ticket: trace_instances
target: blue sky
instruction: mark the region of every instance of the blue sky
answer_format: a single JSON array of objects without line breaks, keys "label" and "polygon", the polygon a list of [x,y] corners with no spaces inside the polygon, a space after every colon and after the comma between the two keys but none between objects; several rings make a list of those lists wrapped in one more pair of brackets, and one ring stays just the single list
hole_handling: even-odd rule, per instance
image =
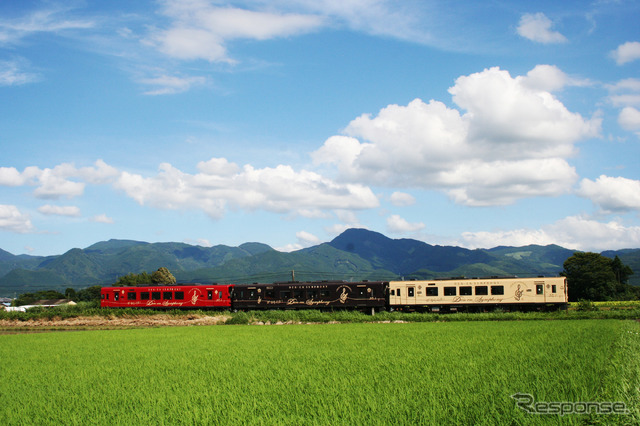
[{"label": "blue sky", "polygon": [[285,0],[205,1],[4,1],[0,5],[0,248],[15,254],[50,255],[112,238],[148,241],[177,241],[207,246],[259,241],[286,252],[328,241],[349,227],[363,227],[396,238],[414,238],[433,244],[488,248],[500,245],[555,244],[582,250],[640,248],[640,1],[490,1]]}]

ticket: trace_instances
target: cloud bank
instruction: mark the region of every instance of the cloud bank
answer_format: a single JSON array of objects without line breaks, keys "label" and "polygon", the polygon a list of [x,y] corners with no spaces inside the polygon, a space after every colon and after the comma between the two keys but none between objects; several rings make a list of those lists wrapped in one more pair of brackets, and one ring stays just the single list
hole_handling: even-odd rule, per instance
[{"label": "cloud bank", "polygon": [[613,250],[637,247],[640,240],[640,226],[625,226],[622,222],[615,220],[603,223],[583,216],[571,216],[544,226],[538,230],[525,229],[491,232],[466,232],[462,234],[462,240],[455,243],[470,248],[491,248],[499,245],[516,246],[523,246],[531,244],[543,245],[554,244],[567,248],[578,250],[598,250],[609,249]]},{"label": "cloud bank", "polygon": [[513,77],[506,71],[494,68],[458,78],[455,85],[449,89],[453,100],[460,110],[447,107],[444,103],[432,100],[427,103],[417,98],[406,106],[390,105],[380,110],[377,116],[365,114],[352,121],[341,135],[330,137],[312,156],[315,163],[335,166],[341,178],[347,181],[376,186],[444,190],[456,203],[474,206],[505,205],[522,198],[538,196],[556,196],[570,191],[577,178],[575,170],[566,160],[575,153],[575,142],[599,135],[601,122],[598,116],[587,120],[579,114],[570,112],[548,89],[559,90],[569,81],[560,70],[551,66],[538,66],[526,76]]}]

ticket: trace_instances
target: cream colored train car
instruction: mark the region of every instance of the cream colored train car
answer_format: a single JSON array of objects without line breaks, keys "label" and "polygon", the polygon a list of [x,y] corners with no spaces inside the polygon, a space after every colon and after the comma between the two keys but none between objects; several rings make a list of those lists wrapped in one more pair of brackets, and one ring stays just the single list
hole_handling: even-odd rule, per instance
[{"label": "cream colored train car", "polygon": [[504,309],[539,309],[555,307],[566,310],[568,299],[566,277],[539,277],[537,278],[498,278],[476,279],[457,279],[414,281],[389,281],[389,305],[391,309],[411,310],[451,311],[470,310],[475,311],[500,307]]}]

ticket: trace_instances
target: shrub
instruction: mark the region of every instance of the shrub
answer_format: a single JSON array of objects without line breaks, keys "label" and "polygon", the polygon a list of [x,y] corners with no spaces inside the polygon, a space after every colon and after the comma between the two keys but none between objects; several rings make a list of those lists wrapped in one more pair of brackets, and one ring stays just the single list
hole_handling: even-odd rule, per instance
[{"label": "shrub", "polygon": [[246,312],[240,311],[241,312],[234,313],[231,318],[227,319],[224,324],[232,324],[230,325],[239,324],[249,324],[250,317],[249,316]]},{"label": "shrub", "polygon": [[578,301],[576,308],[576,310],[581,311],[597,311],[598,309],[592,301],[584,299],[582,299]]}]

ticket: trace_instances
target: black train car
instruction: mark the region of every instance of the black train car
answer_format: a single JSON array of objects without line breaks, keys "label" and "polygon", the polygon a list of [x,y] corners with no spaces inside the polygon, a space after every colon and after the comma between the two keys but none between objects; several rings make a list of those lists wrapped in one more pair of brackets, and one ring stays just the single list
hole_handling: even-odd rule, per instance
[{"label": "black train car", "polygon": [[358,309],[368,312],[385,309],[386,303],[387,284],[383,282],[367,282],[322,281],[320,282],[295,282],[264,284],[243,284],[235,285],[232,300],[232,309],[245,310],[272,309]]}]

